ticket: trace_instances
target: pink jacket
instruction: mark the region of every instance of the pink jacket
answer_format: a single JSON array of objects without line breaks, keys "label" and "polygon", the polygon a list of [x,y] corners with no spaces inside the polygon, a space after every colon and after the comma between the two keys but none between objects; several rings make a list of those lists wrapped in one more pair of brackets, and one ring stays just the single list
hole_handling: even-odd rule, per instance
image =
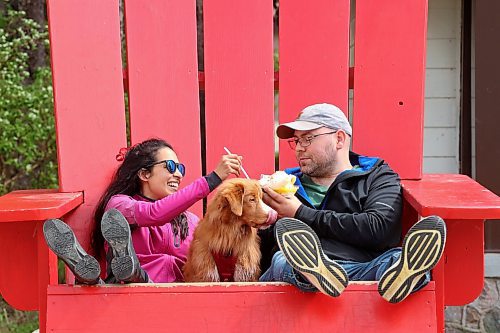
[{"label": "pink jacket", "polygon": [[[201,177],[186,187],[160,200],[150,202],[138,195],[132,197],[125,195],[114,195],[107,204],[105,211],[116,207],[125,217],[131,226],[132,232],[132,242],[142,268],[147,272],[152,281],[159,283],[183,281],[182,268],[185,263],[189,248],[195,228],[199,222],[199,218],[186,210],[195,203],[209,194],[210,190],[205,178]],[[186,215],[189,227],[189,236],[176,248],[174,244],[173,233],[169,222],[184,212]]]}]

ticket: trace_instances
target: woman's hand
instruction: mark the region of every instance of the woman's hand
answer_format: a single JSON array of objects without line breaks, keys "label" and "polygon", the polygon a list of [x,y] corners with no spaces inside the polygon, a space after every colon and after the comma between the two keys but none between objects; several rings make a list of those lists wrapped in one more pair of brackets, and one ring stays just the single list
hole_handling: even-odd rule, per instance
[{"label": "woman's hand", "polygon": [[242,158],[243,157],[236,154],[226,154],[228,155],[223,155],[217,166],[214,171],[223,181],[231,174],[238,176],[240,175],[240,170]]}]

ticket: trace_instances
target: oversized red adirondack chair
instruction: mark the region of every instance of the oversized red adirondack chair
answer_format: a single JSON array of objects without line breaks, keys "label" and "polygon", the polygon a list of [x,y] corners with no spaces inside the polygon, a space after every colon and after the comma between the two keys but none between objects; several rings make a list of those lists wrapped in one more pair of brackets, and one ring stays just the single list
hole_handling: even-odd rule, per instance
[{"label": "oversized red adirondack chair", "polygon": [[[399,304],[389,304],[378,295],[376,282],[351,283],[341,296],[334,299],[321,294],[302,293],[292,286],[276,283],[165,284],[87,287],[57,284],[57,260],[44,243],[41,227],[46,218],[61,218],[71,225],[86,248],[89,244],[93,208],[118,164],[114,156],[127,142],[123,81],[126,73],[130,111],[130,132],[132,144],[155,135],[170,140],[189,169],[185,184],[202,174],[202,160],[210,172],[226,146],[244,156],[244,168],[254,177],[274,171],[274,124],[273,15],[272,0],[204,0],[204,80],[205,98],[204,123],[200,116],[195,0],[124,0],[127,68],[123,72],[120,31],[119,0],[48,0],[59,167],[59,190],[14,191],[0,198],[0,292],[11,305],[22,310],[40,310],[40,331],[103,332],[169,331],[190,332],[246,332],[255,330],[273,332],[444,332],[443,306],[466,304],[479,295],[483,285],[483,219],[500,218],[500,199],[464,175],[422,175],[424,76],[426,47],[427,1],[357,0],[355,5],[354,66],[350,69],[350,0],[280,1],[279,44],[279,122],[292,120],[304,106],[321,102],[333,103],[348,112],[349,89],[353,89],[353,150],[366,155],[383,157],[404,179],[404,221],[406,229],[421,216],[436,214],[447,220],[448,240],[443,258],[433,272],[433,282]],[[279,168],[294,166],[293,151],[280,144]],[[192,210],[202,215],[201,203]],[[203,156],[202,142],[207,148]]]}]

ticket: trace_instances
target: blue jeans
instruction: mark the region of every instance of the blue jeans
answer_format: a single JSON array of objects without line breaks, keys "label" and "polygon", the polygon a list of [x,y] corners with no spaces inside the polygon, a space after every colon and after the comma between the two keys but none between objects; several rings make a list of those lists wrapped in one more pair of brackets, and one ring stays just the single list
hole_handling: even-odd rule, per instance
[{"label": "blue jeans", "polygon": [[[351,261],[336,260],[336,262],[342,266],[348,275],[350,281],[379,281],[384,272],[394,264],[399,258],[401,254],[401,248],[394,248],[387,251],[371,261],[362,263]],[[292,268],[281,251],[277,251],[273,256],[270,268],[260,277],[259,281],[263,282],[270,281],[275,281],[286,282],[295,285],[301,290],[307,292],[314,292],[318,289],[312,285],[307,279],[298,272]],[[430,272],[427,272],[415,286],[412,293],[424,287],[431,280]]]}]

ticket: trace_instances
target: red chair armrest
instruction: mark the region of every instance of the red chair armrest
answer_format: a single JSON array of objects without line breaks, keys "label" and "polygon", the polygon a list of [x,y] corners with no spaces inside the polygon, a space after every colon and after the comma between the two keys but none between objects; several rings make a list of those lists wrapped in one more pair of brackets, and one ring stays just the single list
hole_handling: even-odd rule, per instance
[{"label": "red chair armrest", "polygon": [[14,307],[21,310],[39,310],[44,314],[46,305],[46,288],[49,283],[57,284],[57,259],[54,254],[50,252],[45,242],[42,231],[43,221],[49,218],[59,218],[65,215],[83,203],[83,192],[67,193],[60,193],[55,190],[24,190],[12,192],[0,197],[0,265],[2,273],[0,277],[0,292],[6,301]]},{"label": "red chair armrest", "polygon": [[454,174],[431,174],[423,176],[422,180],[402,180],[403,194],[410,205],[422,216],[434,215],[438,215],[445,219],[496,219],[500,218],[500,197],[499,197],[469,177],[464,175]]},{"label": "red chair armrest", "polygon": [[22,190],[20,191],[14,191],[0,197],[0,222],[35,221],[42,221],[49,218],[54,218],[61,217],[74,209],[83,203],[83,192],[77,192],[63,193],[56,190]]},{"label": "red chair armrest", "polygon": [[437,283],[436,288],[438,295],[442,295],[444,305],[462,305],[473,301],[481,292],[484,281],[484,219],[500,219],[500,198],[496,195],[465,175],[451,174],[441,174],[437,175],[426,175],[420,180],[406,180],[402,182],[404,196],[408,204],[421,216],[438,215],[446,221],[447,231],[447,241],[442,260],[434,272],[433,276]]}]

